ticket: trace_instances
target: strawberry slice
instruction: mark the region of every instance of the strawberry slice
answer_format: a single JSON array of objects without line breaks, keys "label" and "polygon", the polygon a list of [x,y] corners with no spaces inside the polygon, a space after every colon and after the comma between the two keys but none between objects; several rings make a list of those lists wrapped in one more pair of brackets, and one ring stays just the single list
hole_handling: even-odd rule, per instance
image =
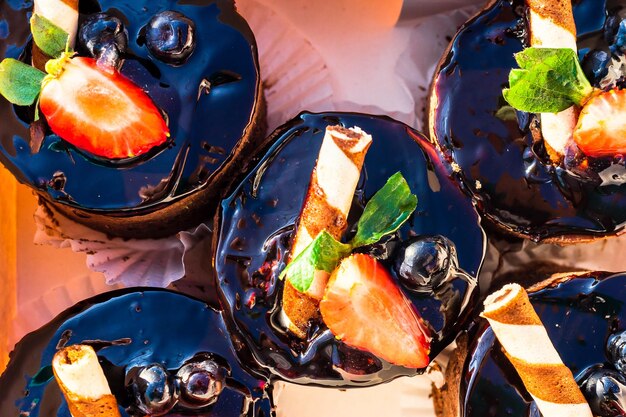
[{"label": "strawberry slice", "polygon": [[573,136],[580,150],[587,156],[596,157],[614,156],[620,154],[626,154],[626,90],[614,90],[601,93],[591,98],[583,107]]},{"label": "strawberry slice", "polygon": [[429,352],[430,342],[420,318],[409,302],[401,292],[387,270],[373,258],[364,254],[354,254],[343,260],[337,269],[332,274],[320,305],[321,313],[324,321],[334,335],[348,345],[368,351],[391,363],[411,368],[425,368],[429,363]]},{"label": "strawberry slice", "polygon": [[116,71],[107,72],[99,68],[93,58],[75,57],[64,62],[60,75],[44,82],[40,97],[40,108],[53,132],[68,142],[85,151],[98,156],[113,159],[136,157],[165,142],[169,135],[169,130],[162,115],[146,93],[136,85]]}]

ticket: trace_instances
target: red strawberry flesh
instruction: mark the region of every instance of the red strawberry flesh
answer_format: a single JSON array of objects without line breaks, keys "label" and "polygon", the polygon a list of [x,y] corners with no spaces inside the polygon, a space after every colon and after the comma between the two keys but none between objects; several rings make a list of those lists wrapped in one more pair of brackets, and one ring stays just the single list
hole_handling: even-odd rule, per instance
[{"label": "red strawberry flesh", "polygon": [[391,363],[411,368],[425,368],[429,363],[429,352],[430,342],[420,318],[384,266],[368,255],[362,254],[355,254],[344,259],[338,268],[332,274],[327,287],[325,295],[320,304],[321,313],[324,321],[334,335],[348,345],[370,352]]},{"label": "red strawberry flesh", "polygon": [[610,157],[626,153],[626,90],[613,90],[601,93],[591,98],[582,108],[574,134],[574,140],[579,148],[585,155],[593,157]]},{"label": "red strawberry flesh", "polygon": [[40,96],[40,109],[52,131],[71,144],[94,155],[111,159],[119,159],[139,156],[164,143],[170,134],[164,119],[150,98],[143,90],[116,71],[108,72],[101,70],[92,58],[76,57],[66,63],[60,76],[45,83]]}]

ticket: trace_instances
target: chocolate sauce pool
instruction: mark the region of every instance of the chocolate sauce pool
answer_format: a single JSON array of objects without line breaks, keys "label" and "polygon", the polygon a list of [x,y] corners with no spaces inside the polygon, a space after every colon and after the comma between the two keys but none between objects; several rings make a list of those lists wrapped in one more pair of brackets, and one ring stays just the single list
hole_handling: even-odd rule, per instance
[{"label": "chocolate sauce pool", "polygon": [[[80,22],[92,14],[102,11],[121,19],[128,33],[129,41],[121,73],[144,89],[167,118],[172,140],[169,146],[161,147],[142,157],[128,161],[103,160],[87,155],[48,131],[39,152],[32,154],[28,128],[33,116],[34,108],[17,107],[0,97],[0,161],[20,180],[55,202],[78,208],[115,214],[135,214],[153,210],[212,184],[216,174],[232,159],[235,146],[250,127],[260,82],[254,37],[246,22],[236,13],[232,2],[221,0],[180,1],[164,0],[80,0]],[[141,30],[155,14],[167,10],[175,10],[195,21],[195,51],[184,65],[172,66],[152,57],[140,37]],[[0,57],[21,58],[30,63],[31,39],[28,22],[33,6],[32,1],[1,1],[0,6]]]},{"label": "chocolate sauce pool", "polygon": [[[537,241],[567,235],[576,235],[590,238],[620,233],[626,221],[626,185],[621,181],[616,181],[612,173],[624,171],[624,161],[615,161],[601,180],[581,178],[561,168],[550,165],[543,144],[534,144],[529,130],[530,116],[522,113],[508,121],[495,115],[506,103],[502,96],[502,89],[508,85],[508,74],[516,65],[513,54],[525,48],[527,32],[524,3],[520,0],[497,0],[480,14],[465,24],[452,41],[448,54],[443,58],[434,80],[431,100],[436,109],[430,121],[434,137],[450,162],[454,161],[460,169],[457,177],[465,191],[475,198],[480,212],[505,230]],[[581,0],[573,3],[580,48],[602,44],[602,30],[607,11],[618,3],[593,0]]]},{"label": "chocolate sauce pool", "polygon": [[422,135],[403,124],[388,118],[347,113],[303,113],[274,132],[274,145],[257,166],[221,205],[218,247],[214,258],[221,297],[231,329],[242,334],[257,361],[280,378],[300,383],[339,386],[364,386],[383,382],[401,375],[412,375],[420,371],[391,365],[368,353],[351,348],[340,342],[322,325],[313,329],[308,340],[302,341],[286,333],[278,323],[283,284],[278,278],[290,247],[292,235],[327,126],[339,124],[345,127],[357,126],[373,136],[373,143],[366,157],[364,167],[348,221],[353,228],[367,200],[396,172],[401,171],[418,200],[417,212],[399,232],[403,238],[417,234],[440,234],[450,239],[456,246],[460,268],[436,294],[419,294],[400,287],[427,322],[433,339],[431,357],[436,356],[456,335],[471,316],[472,299],[477,292],[473,283],[483,261],[485,236],[470,200],[460,192],[440,162],[436,151]]},{"label": "chocolate sauce pool", "polygon": [[[626,274],[622,273],[613,275],[599,272],[586,275],[530,295],[530,300],[545,326],[548,334],[564,363],[577,378],[589,368],[603,364],[611,366],[606,351],[607,341],[610,335],[626,329]],[[502,352],[501,348],[489,326],[482,320],[473,332],[474,338],[470,345],[461,380],[460,394],[461,416],[490,417],[512,416],[517,417],[533,415],[532,399],[525,389],[515,370]]]},{"label": "chocolate sauce pool", "polygon": [[124,389],[124,374],[127,369],[158,363],[175,372],[186,361],[201,352],[213,353],[231,372],[217,402],[208,408],[197,410],[175,408],[168,416],[236,417],[245,416],[271,416],[271,402],[266,391],[267,378],[240,365],[239,355],[244,354],[234,349],[221,314],[199,301],[173,292],[158,290],[137,291],[130,289],[100,295],[80,303],[61,314],[47,325],[28,335],[16,346],[7,369],[0,378],[0,415],[7,417],[13,416],[70,417],[65,400],[52,374],[51,366],[52,358],[58,347],[86,342],[94,346],[113,392],[119,403],[122,416],[129,416],[123,409],[130,404],[131,399]]}]

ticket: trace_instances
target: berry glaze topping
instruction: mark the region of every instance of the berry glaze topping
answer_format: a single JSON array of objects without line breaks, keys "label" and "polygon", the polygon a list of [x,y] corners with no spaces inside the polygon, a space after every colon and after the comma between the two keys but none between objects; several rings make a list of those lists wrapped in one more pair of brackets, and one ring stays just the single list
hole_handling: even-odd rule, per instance
[{"label": "berry glaze topping", "polygon": [[[375,244],[357,249],[378,259],[425,322],[431,340],[429,356],[433,358],[453,339],[470,317],[473,297],[477,295],[474,278],[480,269],[484,254],[485,236],[470,200],[458,190],[438,158],[436,151],[423,136],[403,124],[384,117],[344,113],[302,114],[273,133],[274,144],[258,165],[222,204],[216,228],[220,233],[214,259],[221,298],[231,330],[241,333],[259,363],[280,378],[300,383],[340,386],[366,386],[386,381],[401,375],[412,375],[421,371],[392,365],[365,351],[352,348],[337,339],[322,322],[312,324],[306,341],[287,333],[279,323],[283,285],[279,277],[289,253],[294,230],[327,126],[341,125],[347,128],[357,126],[372,135],[373,141],[366,158],[348,220],[347,239],[354,233],[354,226],[368,200],[399,170],[418,199],[416,212],[399,231]],[[426,240],[419,253],[401,248],[409,238],[420,235]],[[396,262],[406,266],[408,286],[404,286],[393,269]]]},{"label": "berry glaze topping", "polygon": [[[620,233],[626,221],[626,171],[623,155],[597,157],[585,156],[576,149],[568,149],[561,164],[552,163],[542,141],[533,141],[533,134],[539,131],[536,116],[527,113],[511,111],[508,115],[501,111],[506,104],[501,90],[508,86],[509,71],[517,66],[513,55],[528,46],[528,26],[524,2],[516,0],[497,0],[462,27],[452,42],[437,71],[432,88],[430,122],[432,139],[438,143],[449,162],[454,164],[463,189],[475,198],[479,211],[500,227],[514,234],[524,236],[537,241],[570,236],[584,239]],[[611,78],[614,87],[624,84],[613,71],[621,66],[616,62],[609,68],[611,54],[623,54],[621,44],[624,31],[619,32],[622,10],[617,1],[580,0],[573,3],[578,37],[578,46],[583,68],[594,86],[600,88]]]},{"label": "berry glaze topping", "polygon": [[60,347],[83,343],[92,345],[96,351],[112,392],[115,396],[124,416],[162,415],[177,416],[270,416],[272,407],[266,391],[268,379],[241,367],[237,352],[233,347],[221,314],[199,301],[173,292],[157,290],[144,291],[122,290],[98,296],[80,303],[63,313],[47,325],[24,338],[15,349],[8,367],[0,379],[0,414],[4,416],[28,415],[70,417],[65,400],[53,376],[51,365],[54,354]]},{"label": "berry glaze topping", "polygon": [[[594,272],[560,283],[530,294],[530,299],[546,329],[549,336],[564,363],[572,372],[595,415],[606,417],[623,415],[626,404],[626,379],[620,371],[624,358],[623,340],[626,320],[626,273],[614,274]],[[469,346],[467,359],[462,369],[459,397],[461,416],[468,417],[472,416],[491,417],[507,415],[516,417],[539,415],[532,399],[525,389],[517,373],[503,352],[492,331],[485,321],[481,321],[470,330],[473,342]]]},{"label": "berry glaze topping", "polygon": [[[198,2],[152,1],[81,0],[79,27],[76,45],[77,55],[95,58],[115,69],[147,93],[166,120],[170,133],[169,141],[136,158],[110,159],[95,156],[66,142],[46,128],[41,148],[28,129],[34,117],[35,106],[25,107],[15,106],[0,98],[0,118],[3,122],[0,132],[0,161],[22,182],[31,186],[50,200],[74,208],[112,214],[140,214],[157,209],[163,204],[177,201],[201,188],[211,186],[219,180],[221,168],[242,150],[236,146],[250,128],[260,88],[255,41],[247,23],[236,13],[232,2],[204,0]],[[32,40],[29,32],[30,2],[1,2],[0,7],[0,27],[8,28],[0,48],[0,57],[19,59],[30,65]]]}]

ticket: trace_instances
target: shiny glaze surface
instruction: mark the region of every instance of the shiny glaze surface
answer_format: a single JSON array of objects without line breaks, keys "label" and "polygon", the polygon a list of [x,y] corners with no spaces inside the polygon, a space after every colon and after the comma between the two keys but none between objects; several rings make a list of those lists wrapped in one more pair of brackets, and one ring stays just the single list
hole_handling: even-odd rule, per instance
[{"label": "shiny glaze surface", "polygon": [[[524,2],[517,0],[498,0],[463,26],[452,42],[449,53],[443,59],[434,81],[431,100],[436,100],[436,111],[430,123],[435,137],[450,163],[454,161],[460,168],[458,178],[464,189],[475,198],[480,212],[500,226],[511,232],[537,240],[568,235],[598,236],[620,233],[626,221],[626,185],[610,176],[603,178],[580,178],[574,173],[550,164],[542,143],[533,144],[529,126],[533,119],[528,114],[518,113],[517,119],[506,121],[497,117],[496,112],[505,104],[501,91],[508,83],[509,70],[516,66],[513,54],[523,49],[526,44],[527,28],[524,16]],[[615,6],[598,0],[579,0],[573,5],[579,38],[579,48],[592,46],[602,42],[602,29],[607,9]],[[624,172],[624,161],[616,161],[604,174]]]},{"label": "shiny glaze surface", "polygon": [[[83,153],[48,131],[40,152],[31,154],[29,127],[34,109],[15,107],[0,97],[0,161],[20,180],[53,201],[84,209],[115,214],[134,213],[157,208],[161,204],[176,200],[205,186],[210,186],[214,176],[232,156],[231,152],[249,126],[255,106],[259,80],[256,46],[252,33],[244,20],[235,11],[232,2],[221,0],[184,1],[162,0],[148,1],[80,0],[81,21],[91,14],[102,11],[121,18],[128,32],[129,40],[121,72],[147,92],[155,103],[167,116],[171,137],[170,146],[163,146],[136,160],[116,161],[98,159]],[[156,13],[166,10],[177,10],[196,22],[196,48],[187,62],[180,66],[169,65],[154,58],[141,39],[141,30]],[[0,57],[14,57],[29,61],[31,39],[27,22],[32,9],[32,1],[17,2],[4,0],[0,4],[0,31]],[[200,87],[203,79],[212,83],[208,94]]]},{"label": "shiny glaze surface", "polygon": [[[129,416],[123,409],[129,405],[130,397],[124,390],[124,371],[133,367],[159,363],[174,371],[199,352],[211,352],[231,369],[231,375],[217,402],[211,407],[195,411],[176,408],[167,415],[174,416],[192,415],[197,416],[270,416],[271,405],[264,389],[267,380],[242,368],[221,315],[202,302],[173,292],[154,290],[144,291],[122,290],[98,296],[77,305],[63,313],[47,325],[28,335],[17,345],[7,369],[0,379],[0,414],[5,417],[23,415],[49,417],[71,417],[65,401],[52,375],[50,364],[58,345],[70,345],[88,341],[96,350],[112,390],[117,399],[123,416]],[[242,412],[250,401],[249,413]]]},{"label": "shiny glaze surface", "polygon": [[[353,227],[367,201],[396,171],[401,171],[418,199],[417,212],[399,232],[404,237],[415,234],[442,234],[456,244],[460,268],[475,277],[482,263],[485,241],[478,217],[469,199],[461,193],[440,164],[436,151],[425,138],[405,125],[388,118],[347,113],[303,113],[274,132],[274,145],[257,166],[222,205],[219,242],[215,259],[221,297],[230,322],[242,333],[258,361],[280,378],[302,383],[342,386],[360,386],[380,383],[398,376],[415,374],[416,370],[390,365],[368,353],[351,348],[340,342],[322,325],[312,329],[309,340],[302,341],[285,333],[277,323],[283,284],[278,278],[291,243],[292,232],[301,208],[326,127],[338,124],[348,127],[358,126],[373,136],[373,143],[366,157],[360,184],[357,189],[348,223]],[[435,356],[456,334],[465,323],[470,313],[467,307],[469,298],[477,293],[464,272],[457,270],[450,281],[436,295],[415,293],[400,287],[429,325],[433,338],[431,357]],[[385,264],[391,271],[391,261]]]},{"label": "shiny glaze surface", "polygon": [[[531,295],[530,299],[545,326],[549,336],[566,366],[570,368],[576,378],[581,377],[586,369],[600,364],[611,365],[605,349],[610,335],[626,329],[626,274],[622,273],[613,275],[599,272],[576,278],[552,288],[547,288]],[[515,370],[502,352],[501,348],[489,326],[482,320],[475,329],[475,340],[470,346],[461,381],[460,397],[462,416],[499,417],[506,415],[516,417],[535,415],[531,397],[524,388]]]}]

